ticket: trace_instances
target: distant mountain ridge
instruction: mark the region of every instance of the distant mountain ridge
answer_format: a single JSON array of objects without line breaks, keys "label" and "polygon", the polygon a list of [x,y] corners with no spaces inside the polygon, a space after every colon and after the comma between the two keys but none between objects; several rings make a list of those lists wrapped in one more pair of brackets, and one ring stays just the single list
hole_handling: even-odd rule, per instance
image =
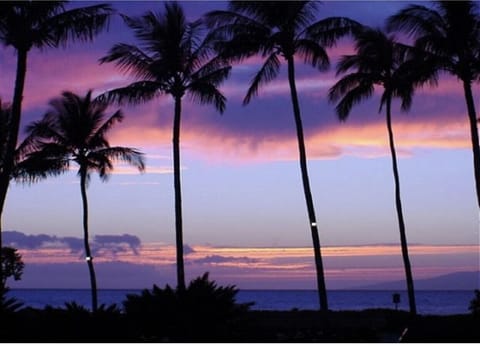
[{"label": "distant mountain ridge", "polygon": [[[416,290],[469,290],[480,289],[480,271],[475,272],[457,272],[426,279],[419,279],[414,281],[414,286]],[[381,283],[355,287],[355,289],[382,290],[406,290],[406,285],[405,281],[392,281],[390,282],[385,282]]]}]

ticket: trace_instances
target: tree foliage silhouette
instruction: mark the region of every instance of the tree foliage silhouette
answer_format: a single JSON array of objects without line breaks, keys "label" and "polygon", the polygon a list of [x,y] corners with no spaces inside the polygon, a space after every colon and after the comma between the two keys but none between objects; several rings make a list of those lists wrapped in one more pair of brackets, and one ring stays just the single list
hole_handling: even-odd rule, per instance
[{"label": "tree foliage silhouette", "polygon": [[380,101],[379,113],[385,106],[386,120],[395,186],[395,202],[399,227],[402,253],[406,277],[410,311],[415,316],[416,308],[413,279],[411,271],[400,190],[400,183],[397,159],[392,124],[391,106],[393,98],[399,98],[401,102],[401,109],[406,112],[411,106],[415,85],[415,75],[413,74],[415,61],[409,59],[412,53],[412,49],[405,45],[398,43],[393,36],[388,36],[378,29],[365,28],[356,34],[355,54],[343,56],[340,60],[337,67],[337,75],[346,74],[329,90],[329,98],[331,102],[339,101],[335,109],[340,120],[345,121],[348,117],[353,106],[373,96],[375,85],[380,86],[383,90]]},{"label": "tree foliage silhouette", "polygon": [[21,255],[16,248],[5,246],[2,250],[0,260],[0,264],[2,267],[2,271],[4,275],[2,279],[2,287],[6,287],[6,283],[8,278],[12,277],[16,281],[21,280],[22,274],[23,276],[24,263]]},{"label": "tree foliage silhouette", "polygon": [[212,11],[205,16],[205,21],[212,29],[208,39],[214,42],[222,57],[233,62],[243,60],[253,55],[261,55],[265,60],[262,66],[252,80],[243,102],[245,106],[257,95],[261,86],[270,82],[276,78],[280,70],[282,57],[286,61],[288,70],[288,78],[298,143],[300,167],[314,250],[320,306],[322,310],[327,311],[328,307],[327,297],[320,243],[314,205],[309,180],[303,128],[299,102],[295,79],[295,56],[300,57],[307,64],[321,71],[327,70],[329,66],[329,59],[325,48],[335,44],[336,40],[358,28],[359,24],[347,18],[335,17],[315,21],[315,14],[317,10],[317,4],[313,1],[283,1],[279,2],[265,1],[230,1],[228,11]]},{"label": "tree foliage silhouette", "polygon": [[133,32],[136,38],[141,43],[137,46],[123,43],[115,44],[106,56],[101,59],[101,63],[113,62],[123,71],[135,77],[137,81],[125,87],[111,90],[103,95],[104,99],[122,104],[126,102],[136,104],[146,102],[158,96],[167,94],[172,96],[174,101],[173,138],[173,155],[175,202],[177,281],[179,289],[185,289],[185,275],[183,253],[183,229],[181,180],[180,163],[180,133],[183,96],[188,95],[192,101],[202,104],[213,104],[220,113],[224,112],[226,99],[217,87],[228,77],[231,67],[224,61],[216,57],[211,47],[202,39],[203,35],[202,25],[198,22],[188,23],[182,8],[175,2],[166,2],[163,12],[148,12],[137,18],[124,17],[125,23]]},{"label": "tree foliage silhouette", "polygon": [[2,159],[2,169],[0,173],[0,252],[2,247],[2,241],[1,224],[4,205],[12,172],[14,167],[15,153],[19,132],[21,116],[21,109],[27,69],[27,59],[29,51],[33,48],[45,49],[53,47],[66,46],[68,42],[77,40],[90,41],[108,25],[108,19],[113,10],[109,5],[101,4],[85,7],[66,10],[65,5],[67,1],[0,1],[0,42],[5,46],[14,48],[17,55],[17,63],[16,76],[13,97],[8,140],[5,145],[5,153]]},{"label": "tree foliage silhouette", "polygon": [[97,172],[102,180],[106,181],[112,171],[114,161],[122,161],[144,171],[144,155],[135,149],[115,146],[111,147],[106,137],[110,129],[116,124],[122,121],[123,117],[122,112],[119,110],[105,120],[105,114],[108,104],[92,99],[92,93],[90,90],[84,98],[71,92],[63,92],[62,97],[54,99],[50,102],[50,109],[42,119],[28,126],[27,131],[32,139],[28,146],[28,152],[18,167],[18,179],[28,182],[33,182],[51,176],[55,176],[67,172],[72,162],[78,164],[78,175],[80,179],[80,185],[83,209],[83,230],[85,254],[90,276],[92,300],[92,310],[96,312],[98,305],[97,299],[96,278],[89,242],[88,213],[87,186],[92,172]]},{"label": "tree foliage silhouette", "polygon": [[480,151],[477,119],[472,89],[472,83],[479,80],[480,76],[480,17],[477,3],[472,1],[435,1],[432,6],[416,5],[410,5],[401,10],[396,14],[388,18],[388,28],[392,30],[398,30],[407,34],[415,39],[415,47],[422,51],[426,65],[430,67],[429,78],[425,80],[436,85],[439,72],[446,72],[458,78],[462,83],[467,107],[471,138],[473,156],[474,174],[476,185],[476,193],[478,206],[480,209]]}]

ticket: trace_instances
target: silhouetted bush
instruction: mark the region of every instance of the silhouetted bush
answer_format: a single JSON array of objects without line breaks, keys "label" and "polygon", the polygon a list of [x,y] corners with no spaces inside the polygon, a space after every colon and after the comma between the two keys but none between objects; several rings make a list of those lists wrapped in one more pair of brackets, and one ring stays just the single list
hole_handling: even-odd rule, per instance
[{"label": "silhouetted bush", "polygon": [[474,292],[475,296],[470,302],[469,309],[474,316],[476,316],[480,317],[480,290],[478,289],[477,288]]},{"label": "silhouetted bush", "polygon": [[127,296],[127,300],[123,302],[126,315],[129,320],[136,325],[138,331],[145,340],[152,341],[216,341],[228,339],[234,332],[235,323],[249,308],[250,304],[236,304],[235,297],[238,291],[234,286],[219,286],[208,278],[208,272],[201,277],[193,280],[185,290],[173,289],[167,285],[163,290],[154,284],[152,291],[143,290],[140,295],[131,294]]},{"label": "silhouetted bush", "polygon": [[23,306],[23,303],[17,299],[13,297],[7,297],[7,294],[9,290],[8,286],[3,288],[0,288],[0,314],[3,314],[2,315],[15,312]]},{"label": "silhouetted bush", "polygon": [[23,276],[24,263],[21,255],[16,248],[10,247],[2,247],[0,258],[0,264],[2,268],[2,277],[0,277],[1,287],[7,287],[6,285],[8,278],[13,277],[14,280],[17,281],[21,280],[22,274]]}]

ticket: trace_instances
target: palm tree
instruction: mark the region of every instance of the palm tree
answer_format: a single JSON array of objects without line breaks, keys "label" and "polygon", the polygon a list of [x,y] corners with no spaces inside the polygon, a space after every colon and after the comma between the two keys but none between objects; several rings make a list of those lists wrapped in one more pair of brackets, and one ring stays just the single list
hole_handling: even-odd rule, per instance
[{"label": "palm tree", "polygon": [[187,22],[182,8],[175,1],[164,4],[164,12],[147,12],[143,16],[135,18],[124,16],[125,23],[132,29],[136,38],[140,42],[139,46],[122,43],[114,45],[106,56],[101,59],[101,63],[114,62],[123,71],[135,77],[137,81],[127,86],[108,91],[104,96],[105,100],[117,102],[121,104],[125,102],[136,104],[148,101],[158,96],[168,94],[174,98],[173,140],[173,155],[175,202],[176,234],[177,285],[180,290],[185,290],[185,277],[183,253],[183,233],[180,167],[180,130],[183,98],[187,93],[191,100],[204,104],[213,104],[220,113],[224,112],[226,99],[217,87],[228,77],[231,67],[222,60],[215,57],[211,48],[202,37],[202,25],[198,22],[191,23]]},{"label": "palm tree", "polygon": [[78,40],[85,41],[91,40],[108,25],[108,19],[113,10],[109,5],[101,4],[68,10],[65,9],[66,1],[0,1],[0,43],[15,48],[17,55],[17,64],[16,77],[11,111],[10,134],[6,143],[5,154],[2,158],[2,169],[0,173],[0,252],[2,244],[1,222],[4,205],[14,164],[14,159],[21,119],[21,108],[27,68],[27,59],[29,51],[33,48],[42,49],[52,47],[65,46],[70,41]]},{"label": "palm tree", "polygon": [[304,62],[321,71],[327,70],[329,66],[329,59],[325,48],[334,45],[337,39],[347,34],[359,26],[359,24],[346,18],[329,18],[314,22],[317,5],[315,1],[283,1],[277,2],[261,1],[231,1],[227,11],[214,11],[207,14],[204,21],[213,29],[209,39],[215,42],[223,57],[232,61],[240,61],[252,55],[261,55],[266,61],[254,77],[243,101],[244,105],[248,104],[257,93],[261,86],[268,83],[277,77],[281,66],[280,58],[283,57],[287,64],[289,84],[297,135],[301,173],[311,232],[313,242],[319,299],[321,310],[328,311],[328,305],[321,250],[314,205],[310,185],[307,166],[307,161],[302,121],[295,79],[295,57],[301,57]]},{"label": "palm tree", "polygon": [[476,184],[477,203],[480,209],[480,152],[477,119],[472,90],[472,83],[480,79],[480,16],[478,12],[478,3],[471,1],[435,1],[431,7],[420,5],[409,5],[388,19],[388,29],[393,30],[399,30],[404,32],[415,39],[415,46],[424,53],[426,62],[431,66],[429,81],[436,83],[438,72],[443,71],[456,77],[462,82],[468,113],[473,155],[474,173]]},{"label": "palm tree", "polygon": [[111,147],[106,137],[109,130],[117,123],[122,121],[123,117],[122,112],[119,110],[105,120],[106,103],[92,100],[91,91],[89,91],[84,98],[71,92],[63,92],[62,97],[54,99],[50,102],[50,109],[40,121],[34,122],[27,128],[28,136],[32,139],[28,146],[29,152],[18,166],[17,179],[29,182],[61,174],[69,170],[71,163],[75,162],[78,166],[78,170],[83,208],[83,225],[85,254],[90,276],[92,299],[92,311],[97,311],[97,297],[96,280],[92,256],[89,243],[87,187],[92,172],[97,172],[102,180],[106,181],[113,169],[113,161],[123,161],[143,171],[144,167],[144,155],[135,149],[123,147]]},{"label": "palm tree", "polygon": [[338,81],[329,91],[329,98],[331,102],[339,101],[336,107],[336,113],[341,121],[345,121],[348,117],[353,106],[358,103],[373,96],[375,85],[380,86],[383,90],[381,95],[379,113],[385,107],[387,126],[395,186],[395,202],[398,219],[402,252],[408,292],[410,312],[415,316],[416,308],[413,280],[409,258],[400,190],[400,183],[391,116],[391,104],[393,98],[400,98],[402,111],[408,111],[411,105],[415,85],[413,62],[408,58],[411,54],[411,48],[397,42],[393,36],[388,36],[380,30],[366,28],[356,35],[356,54],[344,56],[340,59],[337,68],[337,75],[349,72]]}]

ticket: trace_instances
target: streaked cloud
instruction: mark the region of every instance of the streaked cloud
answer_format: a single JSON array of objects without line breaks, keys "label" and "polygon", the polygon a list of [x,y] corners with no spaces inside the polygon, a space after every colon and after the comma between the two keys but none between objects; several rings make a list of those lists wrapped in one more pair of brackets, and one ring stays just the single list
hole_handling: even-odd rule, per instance
[{"label": "streaked cloud", "polygon": [[[315,271],[312,248],[308,247],[276,248],[221,247],[198,245],[191,245],[186,248],[186,271],[190,276],[200,275],[208,270],[216,280],[246,288],[273,287],[278,288],[278,282],[290,282],[290,288],[314,288]],[[404,273],[401,256],[401,250],[399,244],[380,244],[376,245],[330,246],[322,248],[327,280],[330,287],[341,288],[384,281],[402,280]],[[170,283],[174,282],[175,254],[175,246],[163,243],[139,243],[136,238],[129,235],[105,236],[94,240],[96,244],[103,245],[104,250],[96,253],[95,262],[104,265],[119,262],[144,266],[154,269],[158,272],[171,273],[163,279]],[[412,244],[409,248],[415,279],[431,277],[457,271],[478,271],[478,259],[479,245],[434,245]],[[47,265],[73,263],[80,263],[84,260],[71,251],[72,244],[62,248],[45,243],[42,247],[32,248],[19,248],[27,265],[31,263]]]}]

